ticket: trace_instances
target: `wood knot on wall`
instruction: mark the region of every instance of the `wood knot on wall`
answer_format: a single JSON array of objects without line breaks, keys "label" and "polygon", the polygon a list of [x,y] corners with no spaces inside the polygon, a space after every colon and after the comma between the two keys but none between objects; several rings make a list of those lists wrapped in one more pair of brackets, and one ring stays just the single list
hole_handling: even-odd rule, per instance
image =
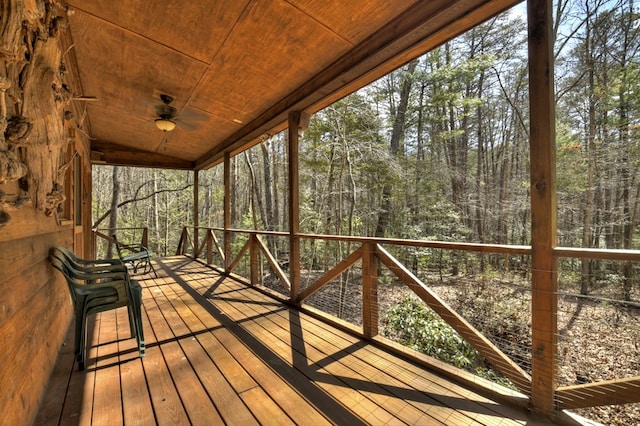
[{"label": "wood knot on wall", "polygon": [[22,0],[0,0],[0,61],[0,110],[0,184],[20,180],[19,187],[26,190],[18,198],[22,204],[27,195],[34,206],[48,214],[54,213],[64,199],[63,178],[60,173],[60,166],[64,159],[69,140],[64,125],[64,110],[72,98],[72,92],[62,81],[65,69],[62,59],[62,49],[59,36],[68,26],[67,10],[55,0],[26,1]]},{"label": "wood knot on wall", "polygon": [[9,144],[15,137],[10,137],[15,130],[13,117],[9,118],[7,116],[6,91],[11,88],[11,83],[6,76],[0,76],[0,184],[9,180],[14,181],[21,178],[27,174],[27,167],[18,157],[15,151]]}]

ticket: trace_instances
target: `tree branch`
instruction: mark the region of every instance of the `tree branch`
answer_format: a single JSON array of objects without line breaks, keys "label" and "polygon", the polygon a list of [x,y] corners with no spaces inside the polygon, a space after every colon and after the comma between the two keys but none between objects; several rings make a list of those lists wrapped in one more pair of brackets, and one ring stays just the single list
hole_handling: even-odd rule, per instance
[{"label": "tree branch", "polygon": [[[192,184],[188,184],[181,188],[173,189],[164,189],[153,192],[142,197],[138,198],[138,194],[140,190],[146,183],[139,187],[134,198],[124,201],[118,204],[117,207],[118,208],[131,203],[141,201],[150,198],[155,195],[168,192],[175,192],[182,191],[194,185]],[[102,216],[95,221],[93,225],[93,229],[97,228],[101,222],[102,222],[111,214],[111,210],[107,210]]]}]

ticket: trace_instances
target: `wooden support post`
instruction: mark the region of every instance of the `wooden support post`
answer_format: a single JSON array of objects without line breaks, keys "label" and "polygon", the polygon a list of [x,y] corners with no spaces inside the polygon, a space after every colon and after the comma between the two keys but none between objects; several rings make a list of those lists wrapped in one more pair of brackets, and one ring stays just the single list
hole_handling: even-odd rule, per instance
[{"label": "wooden support post", "polygon": [[249,245],[250,267],[250,277],[251,285],[255,286],[260,283],[259,274],[260,269],[259,260],[259,251],[260,249],[257,240],[257,234],[251,233],[249,236]]},{"label": "wooden support post", "polygon": [[290,247],[289,251],[290,281],[291,286],[290,293],[290,300],[295,301],[300,290],[300,249],[299,224],[299,129],[305,129],[308,125],[310,115],[302,111],[290,111],[288,117],[288,151],[289,155],[288,168],[289,192],[289,231]]},{"label": "wooden support post", "polygon": [[143,246],[148,248],[148,228],[146,227],[144,227],[142,232],[142,236],[141,243]]},{"label": "wooden support post", "polygon": [[527,0],[528,12],[529,83],[530,101],[530,148],[532,231],[532,396],[533,411],[551,417],[556,411],[554,399],[557,382],[557,260],[551,251],[557,246],[556,223],[555,131],[554,76],[552,24],[552,0]]},{"label": "wooden support post", "polygon": [[207,264],[210,265],[213,263],[213,247],[214,243],[213,236],[213,231],[209,228],[206,233],[206,240],[207,246],[206,244],[207,250],[206,254],[207,258]]},{"label": "wooden support post", "polygon": [[194,247],[198,248],[199,246],[199,192],[199,171],[194,169],[194,176],[193,199],[193,218],[194,230],[193,235],[194,243]]},{"label": "wooden support post", "polygon": [[231,226],[231,171],[230,156],[229,152],[225,152],[224,157],[224,202],[224,226],[224,269],[227,274],[230,272],[230,262],[232,258],[232,254],[231,250],[232,244],[232,234],[229,230]]},{"label": "wooden support post", "polygon": [[363,331],[364,337],[369,339],[378,335],[378,301],[377,292],[378,270],[378,259],[375,253],[375,243],[366,243],[363,245],[362,262],[362,283],[363,287],[362,291],[363,303]]},{"label": "wooden support post", "polygon": [[87,258],[93,259],[97,259],[97,248],[96,231],[92,229],[91,234],[91,254],[92,255]]}]

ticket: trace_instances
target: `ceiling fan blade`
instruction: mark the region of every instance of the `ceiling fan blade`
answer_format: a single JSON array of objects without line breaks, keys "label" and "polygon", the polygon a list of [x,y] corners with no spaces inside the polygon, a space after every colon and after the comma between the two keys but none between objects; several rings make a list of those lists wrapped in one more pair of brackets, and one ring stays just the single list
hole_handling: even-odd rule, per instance
[{"label": "ceiling fan blade", "polygon": [[177,115],[181,120],[186,121],[209,121],[211,117],[207,113],[201,110],[189,106],[185,106],[182,111],[180,111]]},{"label": "ceiling fan blade", "polygon": [[182,128],[185,130],[189,131],[193,131],[198,129],[197,125],[193,123],[190,123],[180,118],[176,118],[178,119],[175,119],[177,126]]}]

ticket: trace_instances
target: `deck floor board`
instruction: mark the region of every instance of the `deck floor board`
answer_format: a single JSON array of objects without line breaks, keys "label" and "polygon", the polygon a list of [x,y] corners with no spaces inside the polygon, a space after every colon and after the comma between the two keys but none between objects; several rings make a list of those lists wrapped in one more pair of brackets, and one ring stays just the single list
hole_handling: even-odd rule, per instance
[{"label": "deck floor board", "polygon": [[[390,364],[383,359],[369,355],[365,360],[351,352],[354,342],[342,341],[335,342],[319,337],[329,335],[324,328],[315,329],[307,324],[302,328],[300,315],[293,311],[285,310],[272,310],[265,306],[269,301],[268,296],[262,296],[261,303],[244,299],[242,285],[230,282],[226,287],[235,291],[237,295],[227,292],[231,300],[225,302],[225,296],[219,297],[220,306],[227,306],[226,312],[253,334],[268,345],[272,351],[285,359],[291,364],[302,370],[310,370],[309,379],[315,380],[317,385],[322,386],[327,377],[340,380],[343,387],[359,389],[358,401],[367,398],[376,406],[383,407],[393,417],[409,424],[420,424],[438,422],[448,424],[452,423],[465,424],[473,420],[481,424],[493,424],[495,413],[479,404],[449,392],[446,388],[431,381],[424,383],[432,391],[430,395],[410,387],[384,371],[384,367]],[[459,409],[448,409],[443,401],[442,392],[457,399]],[[383,416],[378,409],[378,417],[372,423],[384,423]],[[302,365],[296,365],[296,359],[306,362]],[[441,406],[436,411],[433,406]]]},{"label": "deck floor board", "polygon": [[159,278],[144,276],[138,279],[143,288],[143,322],[147,349],[145,358],[139,359],[135,339],[131,339],[126,308],[102,313],[91,318],[88,358],[85,371],[79,372],[70,353],[73,343],[73,331],[68,334],[36,423],[45,425],[68,424],[182,425],[191,424],[265,425],[300,424],[304,425],[341,424],[498,425],[547,424],[532,418],[525,412],[465,388],[434,373],[310,316],[290,308],[262,293],[221,275],[198,262],[180,256],[154,260]]}]

